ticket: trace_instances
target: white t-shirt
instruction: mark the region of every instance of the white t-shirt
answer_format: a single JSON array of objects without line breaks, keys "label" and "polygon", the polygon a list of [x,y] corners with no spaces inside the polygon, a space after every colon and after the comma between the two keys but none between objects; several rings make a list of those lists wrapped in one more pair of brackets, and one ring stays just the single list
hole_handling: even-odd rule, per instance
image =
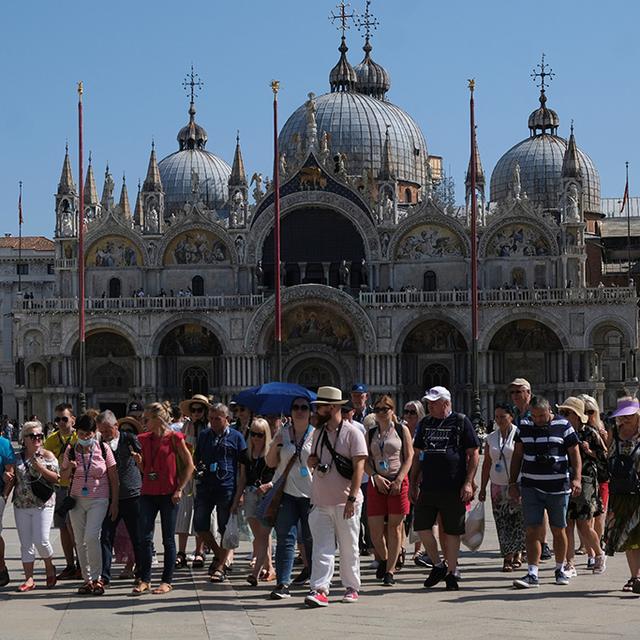
[{"label": "white t-shirt", "polygon": [[[290,470],[285,483],[284,492],[294,497],[311,497],[312,479],[311,471],[308,466],[308,458],[311,452],[313,428],[309,426],[305,438],[300,455],[300,459],[295,462]],[[273,482],[277,481],[282,475],[291,458],[296,452],[296,446],[294,442],[295,436],[292,425],[286,424],[282,426],[280,433],[283,445],[280,449],[280,460],[273,478]]]},{"label": "white t-shirt", "polygon": [[509,485],[509,473],[514,447],[514,439],[517,428],[513,424],[511,429],[504,441],[499,428],[497,428],[487,436],[485,441],[487,446],[485,454],[490,456],[491,460],[490,479],[493,484],[504,485]]}]

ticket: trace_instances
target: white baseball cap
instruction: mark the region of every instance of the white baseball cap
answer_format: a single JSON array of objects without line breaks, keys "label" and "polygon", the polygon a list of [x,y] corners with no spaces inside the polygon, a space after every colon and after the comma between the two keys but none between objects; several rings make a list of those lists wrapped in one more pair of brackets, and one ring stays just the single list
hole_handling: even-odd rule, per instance
[{"label": "white baseball cap", "polygon": [[451,402],[451,395],[449,391],[444,387],[440,386],[436,386],[427,390],[422,400],[425,401],[436,401],[441,399],[445,399]]}]

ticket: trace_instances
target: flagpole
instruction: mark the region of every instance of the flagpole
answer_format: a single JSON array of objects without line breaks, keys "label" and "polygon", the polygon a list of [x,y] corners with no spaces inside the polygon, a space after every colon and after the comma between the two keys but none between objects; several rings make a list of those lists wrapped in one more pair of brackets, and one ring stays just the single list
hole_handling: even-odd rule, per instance
[{"label": "flagpole", "polygon": [[478,346],[479,338],[478,273],[477,238],[477,200],[476,183],[477,179],[476,152],[475,113],[474,97],[475,81],[471,78],[468,85],[470,92],[470,135],[471,157],[471,178],[470,182],[471,190],[471,279],[472,351],[472,414],[473,420],[476,425],[481,421],[481,408],[479,388]]},{"label": "flagpole", "polygon": [[631,238],[630,215],[629,181],[629,164],[628,160],[625,164],[626,172],[626,186],[625,190],[627,210],[627,244],[628,266],[628,286],[631,286]]},{"label": "flagpole", "polygon": [[86,385],[85,321],[85,276],[84,253],[84,188],[83,165],[83,106],[82,102],[83,88],[83,83],[79,82],[77,87],[78,97],[78,151],[79,173],[79,199],[77,219],[78,245],[78,281],[79,357],[78,369],[79,377],[79,389],[78,402],[80,415],[84,413],[87,407],[85,391]]},{"label": "flagpole", "polygon": [[279,89],[279,81],[273,79],[271,86],[273,93],[273,114],[274,136],[274,170],[273,174],[274,202],[274,216],[275,220],[274,227],[274,257],[275,301],[275,337],[276,363],[275,380],[282,381],[282,321],[280,267],[281,254],[280,235],[280,186],[279,163],[278,124],[278,106],[277,97]]},{"label": "flagpole", "polygon": [[22,202],[22,197],[23,185],[22,181],[19,181],[19,227],[18,259],[18,295],[21,296],[22,294],[21,278],[22,270],[22,227],[23,223]]}]

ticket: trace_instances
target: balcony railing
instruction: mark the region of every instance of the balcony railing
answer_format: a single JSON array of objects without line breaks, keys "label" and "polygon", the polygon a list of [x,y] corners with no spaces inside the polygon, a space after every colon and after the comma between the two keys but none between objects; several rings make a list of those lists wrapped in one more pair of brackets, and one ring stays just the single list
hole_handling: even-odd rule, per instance
[{"label": "balcony railing", "polygon": [[[479,291],[479,301],[481,305],[504,305],[595,304],[618,303],[636,299],[635,287],[599,287],[597,288],[535,289],[492,289]],[[388,306],[463,306],[471,304],[468,290],[450,291],[417,291],[361,292],[359,296],[360,304],[365,307]]]},{"label": "balcony railing", "polygon": [[[85,300],[85,312],[119,311],[124,312],[135,312],[147,310],[161,311],[226,309],[253,308],[261,305],[264,301],[264,294],[255,295],[232,295],[176,297],[138,297],[116,298],[89,298]],[[58,312],[78,312],[78,298],[53,298],[51,299],[35,299],[18,301],[15,311]]]}]

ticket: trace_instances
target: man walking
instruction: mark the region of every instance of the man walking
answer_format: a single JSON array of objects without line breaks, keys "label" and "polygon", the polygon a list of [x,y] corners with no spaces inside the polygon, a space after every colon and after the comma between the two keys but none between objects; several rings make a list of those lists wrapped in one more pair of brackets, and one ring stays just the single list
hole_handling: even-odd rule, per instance
[{"label": "man walking", "polygon": [[365,461],[368,454],[365,437],[355,425],[342,419],[341,407],[346,401],[342,399],[342,392],[335,387],[325,386],[318,389],[317,399],[312,403],[316,405],[317,418],[308,465],[314,469],[313,476],[311,502],[313,506],[309,516],[309,524],[313,538],[312,568],[310,579],[310,591],[304,600],[308,607],[324,607],[328,605],[328,595],[335,564],[336,542],[340,552],[340,579],[346,591],[341,602],[354,603],[358,601],[360,586],[359,536],[362,499],[361,484]]},{"label": "man walking", "polygon": [[[419,535],[429,557],[433,559],[434,565],[424,584],[427,589],[444,579],[448,590],[458,590],[457,564],[460,546],[460,537],[465,531],[466,506],[473,498],[473,483],[478,464],[480,443],[470,420],[464,414],[452,412],[450,392],[445,387],[437,386],[428,390],[425,395],[429,413],[418,425],[414,439],[414,448],[418,453],[414,458],[410,475],[412,500],[415,504],[414,519],[414,529]],[[441,518],[440,534],[444,560],[440,562],[437,542],[432,530],[439,514]],[[423,480],[418,488],[420,472]]]},{"label": "man walking", "polygon": [[[552,533],[556,560],[555,581],[558,585],[569,585],[569,578],[564,570],[567,548],[566,526],[569,496],[577,497],[581,491],[581,461],[578,447],[579,439],[575,431],[565,418],[553,418],[548,400],[539,396],[531,399],[531,419],[522,419],[514,437],[515,446],[510,469],[509,497],[514,500],[521,498],[526,532],[526,547],[529,566],[527,575],[513,581],[514,587],[522,589],[539,586],[538,569],[541,552],[540,540],[544,537],[544,513],[547,512]],[[573,480],[569,476],[569,461],[574,473]],[[521,486],[517,483],[520,475]]]}]

